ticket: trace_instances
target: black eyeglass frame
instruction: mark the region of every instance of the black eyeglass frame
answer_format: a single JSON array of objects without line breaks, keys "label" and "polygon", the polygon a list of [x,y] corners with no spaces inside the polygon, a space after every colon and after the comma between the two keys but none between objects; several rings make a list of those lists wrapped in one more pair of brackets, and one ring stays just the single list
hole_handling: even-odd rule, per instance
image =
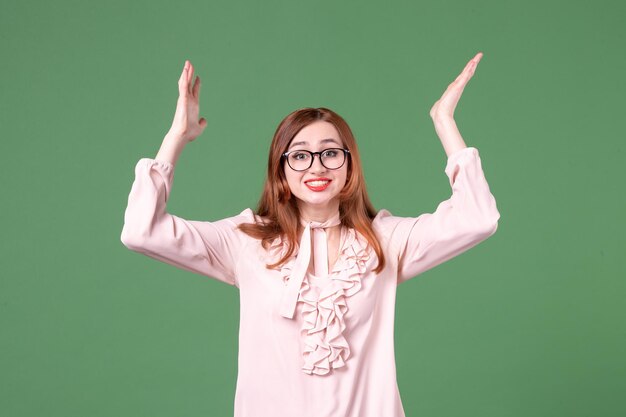
[{"label": "black eyeglass frame", "polygon": [[[287,160],[287,163],[292,170],[299,172],[308,170],[312,165],[316,154],[319,156],[320,163],[327,169],[332,170],[340,169],[345,163],[350,155],[350,151],[348,149],[340,148],[328,148],[318,152],[314,152],[306,150],[294,150],[286,152],[281,155]],[[329,150],[341,150],[344,154],[344,161],[339,167],[335,168],[330,168],[325,165],[324,164],[321,157],[324,152]],[[299,170],[293,168],[289,162],[289,155],[295,152],[305,152],[311,155],[310,165],[307,168]]]}]

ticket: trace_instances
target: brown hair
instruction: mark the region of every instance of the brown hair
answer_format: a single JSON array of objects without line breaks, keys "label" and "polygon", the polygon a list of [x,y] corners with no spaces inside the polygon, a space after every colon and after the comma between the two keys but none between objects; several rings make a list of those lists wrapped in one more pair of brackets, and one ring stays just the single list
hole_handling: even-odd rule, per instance
[{"label": "brown hair", "polygon": [[328,108],[302,108],[287,115],[278,126],[270,146],[267,175],[262,195],[258,203],[256,214],[265,218],[266,223],[240,223],[239,228],[245,233],[262,241],[263,248],[267,249],[275,238],[280,237],[288,242],[288,249],[284,256],[274,264],[266,265],[269,269],[284,264],[292,255],[295,249],[299,231],[301,227],[296,199],[292,195],[285,175],[282,155],[287,149],[291,141],[300,130],[313,122],[324,121],[331,123],[337,130],[345,146],[349,150],[347,178],[346,183],[339,195],[339,212],[342,225],[355,229],[365,237],[375,251],[379,261],[374,272],[380,273],[385,265],[383,251],[371,225],[373,219],[377,213],[368,197],[360,158],[356,142],[351,130],[343,118]]}]

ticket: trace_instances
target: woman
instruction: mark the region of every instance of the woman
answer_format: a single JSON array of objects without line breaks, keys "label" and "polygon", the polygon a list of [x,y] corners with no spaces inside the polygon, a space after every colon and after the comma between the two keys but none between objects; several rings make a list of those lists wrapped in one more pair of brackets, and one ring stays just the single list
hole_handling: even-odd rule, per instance
[{"label": "woman", "polygon": [[482,56],[481,52],[474,57],[429,112],[448,158],[445,170],[452,188],[452,196],[439,204],[435,212],[413,217],[396,217],[386,210],[375,211],[368,198],[356,142],[348,125],[339,115],[326,108],[296,110],[285,118],[277,128],[270,148],[266,183],[257,210],[245,209],[238,215],[212,222],[186,220],[166,212],[166,203],[171,189],[175,164],[184,146],[200,135],[208,123],[199,116],[200,78],[193,80],[194,68],[187,60],[179,81],[179,96],[174,121],[155,159],[141,158],[135,168],[135,179],[129,196],[121,240],[131,250],[237,287],[240,293],[240,317],[238,373],[234,416],[311,417],[334,416],[384,417],[405,416],[396,381],[393,335],[396,288],[399,284],[475,246],[495,232],[500,215],[483,173],[477,148],[466,146],[453,121],[453,110]]}]

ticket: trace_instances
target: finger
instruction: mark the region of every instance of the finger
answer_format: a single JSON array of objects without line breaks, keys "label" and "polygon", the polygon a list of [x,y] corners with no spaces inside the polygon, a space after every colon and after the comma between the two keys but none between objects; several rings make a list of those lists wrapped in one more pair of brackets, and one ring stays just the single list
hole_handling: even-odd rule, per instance
[{"label": "finger", "polygon": [[197,76],[193,88],[193,93],[194,97],[198,97],[200,88],[200,78],[201,77]]},{"label": "finger", "polygon": [[187,60],[186,59],[184,67],[178,82],[179,87],[179,91],[182,95],[186,90],[187,92],[187,86],[186,84],[188,76],[189,61]]},{"label": "finger", "polygon": [[463,71],[459,74],[451,85],[456,85],[460,84],[464,86],[474,74],[476,67],[480,59],[481,58],[477,55],[467,63]]},{"label": "finger", "polygon": [[189,66],[188,75],[188,91],[190,95],[192,92],[192,85],[194,73],[194,68],[192,64],[190,62]]},{"label": "finger", "polygon": [[183,81],[185,79],[186,75],[187,65],[188,61],[186,60],[184,63],[184,65],[181,74],[179,78],[179,82]]},{"label": "finger", "polygon": [[483,55],[482,52],[478,52],[468,63],[467,66],[475,66],[481,59]]},{"label": "finger", "polygon": [[458,79],[466,76],[472,73],[475,68],[477,64],[476,58],[472,58],[466,65],[464,69],[461,73],[457,78]]},{"label": "finger", "polygon": [[474,60],[472,59],[468,61],[465,66],[462,72],[466,72],[469,68],[470,69],[474,62]]},{"label": "finger", "polygon": [[483,55],[482,52],[480,52],[474,56],[466,65],[461,75],[465,73],[473,73],[478,64],[478,63],[481,59]]},{"label": "finger", "polygon": [[465,85],[469,80],[471,76],[470,70],[469,69],[465,69],[461,74],[459,74],[453,82],[449,84],[448,89],[448,90],[456,88],[463,88]]},{"label": "finger", "polygon": [[468,71],[472,76],[478,64],[482,58],[483,54],[484,53],[480,52],[471,60],[470,61]]}]

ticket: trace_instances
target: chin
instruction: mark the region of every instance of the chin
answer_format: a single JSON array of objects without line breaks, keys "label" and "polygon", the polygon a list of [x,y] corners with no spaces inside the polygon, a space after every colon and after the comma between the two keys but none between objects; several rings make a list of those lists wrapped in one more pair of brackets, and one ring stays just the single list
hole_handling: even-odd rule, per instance
[{"label": "chin", "polygon": [[300,204],[302,204],[314,207],[325,207],[331,205],[335,202],[336,199],[334,197],[329,199],[328,198],[320,199],[306,199],[298,198]]},{"label": "chin", "polygon": [[299,199],[299,202],[305,204],[313,206],[323,206],[327,205],[331,203],[331,201],[326,199],[322,200],[312,199]]}]

